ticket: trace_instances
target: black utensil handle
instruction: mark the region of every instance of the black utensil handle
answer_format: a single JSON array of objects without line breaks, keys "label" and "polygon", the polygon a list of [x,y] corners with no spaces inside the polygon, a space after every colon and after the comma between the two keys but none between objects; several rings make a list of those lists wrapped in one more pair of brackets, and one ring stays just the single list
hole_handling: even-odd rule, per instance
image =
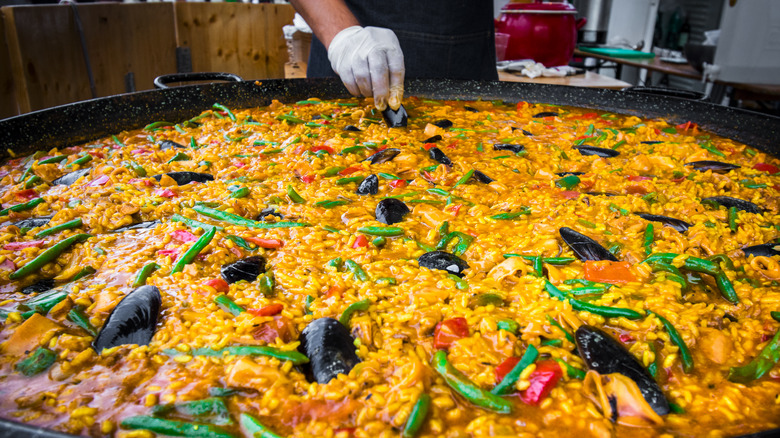
[{"label": "black utensil handle", "polygon": [[163,75],[159,76],[154,79],[154,85],[160,89],[171,88],[166,84],[174,82],[205,81],[232,81],[241,82],[244,80],[239,76],[234,74],[221,72],[194,72],[192,73],[179,73]]},{"label": "black utensil handle", "polygon": [[706,95],[703,93],[693,91],[670,88],[643,86],[633,86],[622,89],[622,91],[626,91],[644,94],[655,95],[655,96],[679,98],[688,100],[701,101],[706,100]]}]

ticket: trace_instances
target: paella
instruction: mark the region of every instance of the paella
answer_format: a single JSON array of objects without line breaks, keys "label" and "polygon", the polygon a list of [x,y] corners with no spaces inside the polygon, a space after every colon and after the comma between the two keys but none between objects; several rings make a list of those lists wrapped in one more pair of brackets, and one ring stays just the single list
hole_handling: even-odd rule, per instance
[{"label": "paella", "polygon": [[85,144],[10,159],[0,169],[2,190],[0,218],[0,416],[76,435],[133,437],[174,436],[464,437],[469,436],[732,436],[780,427],[780,242],[778,160],[749,146],[702,131],[693,121],[673,126],[667,122],[577,108],[524,102],[428,100],[410,97],[401,112],[378,113],[370,100],[308,100],[241,109],[218,104],[189,120],[158,121]]}]

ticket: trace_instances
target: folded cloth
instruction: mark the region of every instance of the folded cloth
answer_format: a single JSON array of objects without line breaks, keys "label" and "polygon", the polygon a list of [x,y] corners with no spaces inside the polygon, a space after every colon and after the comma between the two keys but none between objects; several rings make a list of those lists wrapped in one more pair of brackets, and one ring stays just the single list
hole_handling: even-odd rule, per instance
[{"label": "folded cloth", "polygon": [[547,77],[564,77],[579,74],[581,70],[568,66],[562,66],[546,68],[543,64],[531,60],[518,60],[514,61],[501,61],[496,64],[499,71],[504,71],[512,73],[519,73],[530,78],[535,78],[540,76]]}]

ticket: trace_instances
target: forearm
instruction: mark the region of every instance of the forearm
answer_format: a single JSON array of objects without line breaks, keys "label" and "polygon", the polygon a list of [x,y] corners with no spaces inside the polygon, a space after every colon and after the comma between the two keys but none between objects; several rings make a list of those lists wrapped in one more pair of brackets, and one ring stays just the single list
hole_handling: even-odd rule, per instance
[{"label": "forearm", "polygon": [[345,28],[360,24],[348,8],[343,0],[290,0],[298,13],[304,18],[323,45],[328,48],[335,35]]}]

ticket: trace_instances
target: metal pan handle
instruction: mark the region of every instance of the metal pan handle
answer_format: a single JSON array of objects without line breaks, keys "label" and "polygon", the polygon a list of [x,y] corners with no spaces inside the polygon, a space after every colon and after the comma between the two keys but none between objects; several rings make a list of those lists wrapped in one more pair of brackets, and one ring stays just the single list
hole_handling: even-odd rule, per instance
[{"label": "metal pan handle", "polygon": [[194,72],[192,73],[179,73],[163,75],[159,76],[154,79],[154,85],[160,89],[170,88],[167,84],[174,82],[205,81],[232,81],[241,82],[244,80],[239,76],[234,74],[221,72]]}]

